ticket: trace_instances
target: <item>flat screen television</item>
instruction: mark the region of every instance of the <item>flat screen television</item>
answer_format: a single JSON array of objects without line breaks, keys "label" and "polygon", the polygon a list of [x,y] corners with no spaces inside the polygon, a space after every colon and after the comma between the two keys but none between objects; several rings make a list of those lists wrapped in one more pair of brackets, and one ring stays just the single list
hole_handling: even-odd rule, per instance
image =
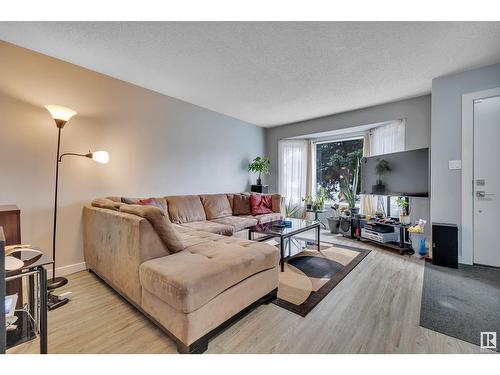
[{"label": "flat screen television", "polygon": [[416,197],[429,197],[429,148],[413,150],[386,154],[363,158],[361,162],[361,193],[365,194]]}]

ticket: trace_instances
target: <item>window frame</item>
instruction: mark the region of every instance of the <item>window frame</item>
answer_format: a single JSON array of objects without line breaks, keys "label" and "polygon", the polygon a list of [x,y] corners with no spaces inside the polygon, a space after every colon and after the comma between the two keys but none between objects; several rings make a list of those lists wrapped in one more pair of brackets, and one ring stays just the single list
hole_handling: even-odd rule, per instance
[{"label": "window frame", "polygon": [[[333,143],[349,141],[356,140],[363,140],[363,148],[364,146],[365,136],[366,132],[360,132],[353,134],[345,134],[339,135],[335,137],[329,137],[321,138],[311,141],[312,145],[314,154],[314,166],[312,169],[312,183],[313,185],[311,191],[316,192],[316,187],[318,186],[317,175],[317,167],[316,169],[317,161],[317,145],[329,143]],[[338,202],[328,199],[325,201],[325,205],[330,205]],[[361,199],[360,194],[358,194],[358,198],[356,201],[356,207],[360,207]]]}]

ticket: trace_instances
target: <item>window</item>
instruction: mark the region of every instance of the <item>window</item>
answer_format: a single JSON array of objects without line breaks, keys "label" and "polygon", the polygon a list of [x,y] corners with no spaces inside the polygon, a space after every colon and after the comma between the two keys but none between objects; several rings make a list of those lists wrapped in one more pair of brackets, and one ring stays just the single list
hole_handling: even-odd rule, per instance
[{"label": "window", "polygon": [[301,140],[283,140],[279,142],[279,191],[282,196],[286,197],[287,204],[298,205],[301,203],[301,199],[306,195],[307,173],[307,156],[308,145],[307,141]]},{"label": "window", "polygon": [[[337,201],[339,192],[341,191],[341,184],[342,178],[348,178],[348,181],[352,181],[357,160],[361,158],[363,154],[363,138],[316,143],[316,186],[318,190],[321,187],[325,188],[329,201]],[[360,184],[358,184],[358,193],[360,190]]]}]

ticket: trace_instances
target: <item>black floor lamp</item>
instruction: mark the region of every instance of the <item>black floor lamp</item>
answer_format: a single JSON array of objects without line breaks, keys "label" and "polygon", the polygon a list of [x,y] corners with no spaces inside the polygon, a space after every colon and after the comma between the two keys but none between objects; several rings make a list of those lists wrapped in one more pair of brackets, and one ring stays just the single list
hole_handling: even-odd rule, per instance
[{"label": "black floor lamp", "polygon": [[50,311],[67,303],[69,299],[52,294],[52,291],[67,284],[68,280],[63,277],[55,277],[56,247],[57,213],[58,193],[58,182],[59,164],[64,156],[80,156],[90,158],[100,163],[107,163],[109,160],[109,154],[105,151],[90,152],[85,154],[69,153],[60,154],[61,131],[70,118],[77,114],[75,111],[65,107],[57,105],[46,105],[45,108],[49,111],[53,118],[58,129],[57,146],[56,172],[55,179],[54,214],[53,219],[52,257],[54,262],[52,268],[52,278],[48,280],[47,287],[49,291],[48,306]]}]

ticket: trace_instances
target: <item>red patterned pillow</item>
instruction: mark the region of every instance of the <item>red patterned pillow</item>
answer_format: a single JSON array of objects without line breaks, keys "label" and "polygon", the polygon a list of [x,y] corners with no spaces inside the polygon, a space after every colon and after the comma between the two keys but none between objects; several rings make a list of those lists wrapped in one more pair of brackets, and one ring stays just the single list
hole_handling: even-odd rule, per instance
[{"label": "red patterned pillow", "polygon": [[137,202],[138,205],[144,205],[142,206],[148,205],[156,207],[161,209],[163,213],[164,216],[167,216],[167,207],[165,199],[161,198],[148,198],[146,199],[139,199]]},{"label": "red patterned pillow", "polygon": [[272,206],[272,196],[270,195],[262,195],[252,194],[250,197],[251,211],[253,216],[264,214],[273,213]]}]

